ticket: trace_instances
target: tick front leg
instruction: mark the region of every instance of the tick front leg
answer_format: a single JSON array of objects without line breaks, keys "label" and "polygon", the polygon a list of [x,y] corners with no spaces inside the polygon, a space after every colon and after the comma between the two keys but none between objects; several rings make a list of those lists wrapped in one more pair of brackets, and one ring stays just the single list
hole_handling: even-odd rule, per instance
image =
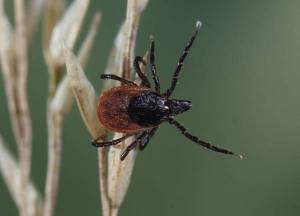
[{"label": "tick front leg", "polygon": [[183,135],[192,141],[199,144],[205,148],[206,148],[213,151],[225,154],[233,155],[239,157],[241,160],[243,157],[243,156],[239,154],[237,154],[229,150],[221,148],[217,146],[211,144],[205,141],[201,140],[197,137],[189,133],[185,127],[175,120],[169,117],[168,122],[171,124],[175,126],[180,130]]},{"label": "tick front leg", "polygon": [[201,26],[201,22],[199,21],[197,21],[195,30],[193,34],[188,42],[185,47],[181,56],[180,57],[174,72],[170,88],[163,94],[168,98],[169,98],[173,92],[177,84],[180,72],[182,67],[191,47],[192,47],[194,41],[199,31]]},{"label": "tick front leg", "polygon": [[156,72],[155,55],[155,45],[153,36],[150,36],[150,61],[152,74],[155,85],[155,89],[159,94],[160,92],[160,84],[159,79]]},{"label": "tick front leg", "polygon": [[109,79],[118,81],[124,84],[125,85],[132,85],[137,86],[134,82],[130,81],[116,75],[112,74],[103,74],[99,77],[102,79]]},{"label": "tick front leg", "polygon": [[134,60],[134,66],[136,71],[142,82],[141,84],[142,86],[146,86],[147,88],[151,88],[151,85],[148,79],[145,74],[141,71],[140,64],[141,63],[143,63],[145,66],[145,62],[141,56],[136,56]]}]

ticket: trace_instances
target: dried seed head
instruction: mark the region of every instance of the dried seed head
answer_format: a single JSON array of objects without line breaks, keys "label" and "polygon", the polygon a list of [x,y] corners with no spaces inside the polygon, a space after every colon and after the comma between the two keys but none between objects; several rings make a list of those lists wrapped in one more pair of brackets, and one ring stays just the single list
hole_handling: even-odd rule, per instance
[{"label": "dried seed head", "polygon": [[[7,17],[3,12],[1,15],[0,13],[0,33],[1,31],[0,38],[0,50],[1,62],[3,69],[3,73],[7,73],[12,70],[12,62],[14,54],[13,31],[12,27]],[[7,69],[3,68],[5,67],[7,67]]]},{"label": "dried seed head", "polygon": [[81,115],[89,131],[94,138],[96,138],[106,133],[104,128],[100,124],[98,120],[96,110],[98,98],[92,85],[87,78],[78,60],[71,51],[71,50],[64,45],[64,53],[66,64],[67,69],[67,73],[69,77],[71,87],[81,113]]},{"label": "dried seed head", "polygon": [[49,46],[51,57],[57,65],[62,65],[64,62],[63,58],[63,53],[62,44],[65,43],[68,48],[73,49],[76,40],[79,34],[82,22],[84,18],[90,1],[88,0],[75,0],[69,7],[62,18],[55,26],[52,33]]}]

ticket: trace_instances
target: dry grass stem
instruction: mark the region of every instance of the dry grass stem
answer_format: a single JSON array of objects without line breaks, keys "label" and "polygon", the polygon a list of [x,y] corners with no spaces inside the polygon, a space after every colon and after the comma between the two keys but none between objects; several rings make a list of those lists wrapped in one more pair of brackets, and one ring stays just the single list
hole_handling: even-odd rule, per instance
[{"label": "dry grass stem", "polygon": [[[97,110],[98,97],[93,87],[87,78],[82,68],[88,62],[101,18],[100,11],[94,15],[90,28],[83,41],[77,54],[78,58],[72,53],[89,5],[90,0],[75,0],[65,9],[65,0],[32,0],[28,1],[30,7],[26,7],[24,0],[14,0],[15,29],[10,23],[4,11],[4,0],[0,0],[0,60],[8,106],[14,134],[18,149],[18,159],[15,159],[7,149],[0,135],[0,171],[15,202],[22,216],[53,216],[57,198],[58,184],[61,160],[63,121],[65,116],[69,113],[74,96],[78,106],[83,120],[90,134],[94,138],[106,139],[107,131],[98,121]],[[33,35],[41,13],[44,8],[43,37],[43,51],[47,66],[49,77],[49,89],[47,111],[48,141],[48,154],[47,173],[45,185],[45,196],[43,200],[30,179],[31,155],[32,143],[32,126],[27,97],[28,51],[28,44]],[[108,149],[98,148],[99,183],[103,216],[117,216],[120,208],[128,189],[135,160],[136,152],[132,151],[127,157],[125,161],[120,161],[120,153],[132,142],[134,138],[130,138],[117,146]],[[129,80],[131,76],[137,32],[140,17],[149,0],[127,0],[127,7],[126,18],[117,35],[105,72],[111,74],[115,74]],[[105,89],[110,88],[120,83],[105,81]],[[67,74],[62,76],[64,63],[66,62]],[[115,139],[123,134],[114,134]]]},{"label": "dry grass stem", "polygon": [[47,172],[45,192],[45,196],[44,215],[49,216],[53,215],[57,193],[60,167],[62,142],[61,140],[63,116],[63,110],[59,110],[64,108],[64,104],[58,104],[61,106],[57,106],[57,101],[51,101],[49,106],[47,118],[48,120],[48,155]]},{"label": "dry grass stem", "polygon": [[[70,85],[72,89],[78,105],[80,112],[85,124],[91,135],[94,139],[102,136],[104,140],[106,135],[106,131],[104,129],[99,123],[97,119],[97,110],[96,112],[97,102],[98,98],[93,87],[86,77],[83,71],[79,62],[69,49],[65,47],[65,55],[67,71],[70,81]],[[99,149],[98,155],[99,163],[100,189],[101,195],[101,199],[103,215],[107,216],[109,212],[109,201],[107,196],[106,181],[106,160],[105,149]]]},{"label": "dry grass stem", "polygon": [[1,45],[0,48],[1,66],[4,79],[4,83],[5,89],[11,121],[13,128],[14,135],[17,143],[21,143],[21,137],[19,125],[19,118],[17,114],[17,94],[15,84],[16,86],[16,79],[14,67],[14,54],[15,56],[14,47],[14,43],[13,39],[14,37],[14,33],[11,25],[8,19],[3,10],[3,6],[1,12],[0,22],[0,28],[1,32],[0,37],[0,41]]},{"label": "dry grass stem", "polygon": [[133,63],[134,53],[135,46],[137,33],[140,16],[142,12],[146,6],[148,2],[148,0],[128,0],[127,2],[127,6],[126,19],[124,25],[125,25],[125,29],[124,34],[125,38],[123,48],[124,49],[123,56],[123,77],[126,79],[130,79],[130,72],[132,68]]},{"label": "dry grass stem", "polygon": [[94,16],[89,30],[82,44],[78,53],[78,58],[81,65],[84,66],[86,65],[89,58],[91,52],[91,48],[93,47],[100,22],[101,22],[101,13],[98,11]]},{"label": "dry grass stem", "polygon": [[[87,62],[92,46],[95,40],[96,33],[98,28],[98,26],[101,20],[101,13],[97,12],[94,16],[90,29],[79,51],[78,56],[78,57],[80,64],[84,66]],[[106,154],[104,149],[99,149],[98,152],[98,160],[100,184],[101,201],[102,209],[104,215],[107,215],[109,203],[108,202],[108,198],[106,190],[106,184],[107,186],[106,177],[107,177],[106,170]],[[105,135],[104,132],[100,131],[101,134],[98,134],[100,132],[97,132],[93,135]]]},{"label": "dry grass stem", "polygon": [[66,43],[66,46],[72,49],[79,34],[80,29],[88,7],[90,0],[76,0],[72,2],[72,3],[64,14],[63,18],[57,23],[53,29],[50,41],[49,48],[52,58],[55,63],[59,65],[64,65],[62,47],[62,43]]},{"label": "dry grass stem", "polygon": [[79,108],[84,121],[91,135],[95,138],[99,137],[105,134],[106,132],[97,120],[97,112],[96,110],[98,98],[93,87],[87,78],[78,60],[69,48],[65,47],[65,56],[67,71],[70,81],[70,85],[77,102]]},{"label": "dry grass stem", "polygon": [[[53,27],[48,48],[47,49],[45,57],[48,64],[49,77],[49,87],[48,110],[47,118],[48,120],[48,163],[45,196],[44,215],[49,216],[53,215],[57,193],[60,167],[62,143],[62,137],[61,139],[63,119],[69,110],[72,100],[72,96],[67,76],[60,81],[59,80],[59,75],[61,68],[63,62],[61,58],[63,54],[62,46],[64,42],[68,44],[68,46],[73,47],[79,34],[82,23],[86,13],[87,8],[89,4],[89,0],[75,0],[68,8],[61,19]],[[93,25],[88,38],[85,41],[82,50],[81,58],[86,62],[95,37],[100,18],[97,18]],[[46,37],[47,32],[45,34]]]},{"label": "dry grass stem", "polygon": [[[51,109],[55,113],[59,114],[58,113],[62,116],[66,115],[70,110],[73,99],[73,94],[69,84],[69,77],[66,75],[64,75],[57,88],[56,93],[53,98],[52,101],[51,105]],[[80,64],[84,66],[86,65],[90,55],[91,49],[95,41],[96,34],[101,20],[101,13],[99,12],[97,13],[96,13],[93,19],[90,29],[83,42],[79,51],[78,57]]]},{"label": "dry grass stem", "polygon": [[[102,201],[103,215],[106,216],[112,216],[117,215],[126,193],[129,185],[132,171],[134,166],[135,156],[135,152],[133,152],[127,157],[125,161],[121,162],[120,157],[121,151],[133,141],[129,138],[126,142],[121,144],[116,147],[111,147],[108,154],[108,163],[107,165],[105,150],[100,148],[99,151],[99,165],[100,185]],[[126,19],[118,34],[108,62],[108,66],[105,73],[112,73],[130,79],[130,74],[133,61],[136,37],[140,15],[147,4],[147,1],[143,0],[128,0]],[[65,55],[68,74],[70,78],[70,83],[83,119],[93,138],[97,138],[102,135],[104,140],[106,134],[105,130],[100,125],[96,113],[97,97],[92,86],[85,76],[78,61],[67,46],[65,49]],[[116,83],[112,82],[108,82],[109,84],[104,87],[109,88],[111,87]],[[121,134],[117,134],[113,137],[116,138]]]},{"label": "dry grass stem", "polygon": [[[117,146],[113,146],[109,149],[108,164],[108,193],[110,200],[110,206],[111,216],[116,216],[127,192],[129,185],[134,165],[136,153],[135,150],[131,152],[124,161],[120,161],[120,156],[122,152],[126,147],[132,143],[133,139],[129,138]],[[120,69],[114,72],[118,75],[122,75],[122,77],[126,79],[130,79],[130,73],[132,69],[136,39],[139,21],[142,12],[147,5],[148,1],[144,0],[127,0],[127,8],[126,19],[116,40],[116,44],[114,49],[118,49],[120,55],[113,55],[118,58],[118,61],[114,60],[109,60],[116,63],[113,67]],[[119,138],[122,134],[115,134],[113,139]],[[106,71],[112,71],[110,68]]]},{"label": "dry grass stem", "polygon": [[[96,112],[97,102],[98,98],[92,85],[89,81],[85,75],[81,66],[78,60],[70,50],[66,46],[64,50],[67,70],[67,73],[69,77],[71,87],[74,95],[76,99],[77,105],[79,109],[84,122],[91,135],[94,139],[100,137],[104,139],[106,135],[106,131],[100,124],[97,117],[97,110]],[[104,149],[99,149],[98,155],[99,159],[100,190],[101,194],[102,210],[104,216],[109,216],[109,201],[107,196],[106,187],[106,158]]]},{"label": "dry grass stem", "polygon": [[46,2],[46,0],[32,0],[30,1],[30,5],[27,9],[27,12],[28,16],[26,20],[27,32],[27,38],[29,42],[32,37],[32,36],[36,29],[38,21],[39,18]]},{"label": "dry grass stem", "polygon": [[27,75],[28,71],[27,54],[27,46],[26,23],[25,6],[23,0],[15,0],[14,8],[15,10],[15,19],[16,23],[15,38],[15,43],[17,48],[15,53],[16,61],[16,74],[17,78],[16,81],[18,104],[19,124],[21,139],[19,145],[20,164],[21,170],[22,182],[22,202],[21,215],[27,215],[27,201],[26,197],[27,187],[29,181],[30,173],[31,161],[32,139],[32,129],[30,113],[27,97]]},{"label": "dry grass stem", "polygon": [[[45,199],[44,215],[52,215],[54,210],[57,190],[58,183],[60,162],[61,150],[62,145],[61,138],[62,125],[64,117],[69,112],[73,99],[73,95],[69,83],[69,77],[65,75],[60,82],[52,99],[50,103],[49,116],[49,126],[52,128],[48,130],[53,134],[49,134],[49,140],[51,136],[51,139],[48,143],[52,143],[49,149],[49,156],[48,171],[46,187],[47,186],[46,190],[46,194],[48,194],[49,201]],[[80,53],[81,53],[81,61],[84,65],[88,61],[88,57],[96,34],[99,21],[93,25],[91,30],[82,46]]]},{"label": "dry grass stem", "polygon": [[[115,39],[113,47],[111,50],[108,60],[107,66],[104,73],[107,74],[115,74],[119,76],[122,76],[122,65],[124,65],[119,63],[124,61],[123,60],[122,55],[123,57],[123,49],[124,33],[125,25],[123,24],[120,28],[116,38]],[[103,90],[105,90],[117,85],[117,81],[113,80],[105,80]]]},{"label": "dry grass stem", "polygon": [[[18,148],[20,161],[18,161],[19,165],[17,165],[14,158],[3,148],[0,164],[2,173],[6,172],[5,167],[9,165],[11,169],[9,173],[10,178],[5,178],[6,182],[19,209],[21,215],[35,215],[36,204],[33,199],[29,199],[28,190],[29,181],[31,160],[31,144],[32,134],[31,121],[27,98],[26,83],[27,85],[27,42],[25,29],[26,27],[24,21],[25,17],[24,10],[24,3],[21,1],[15,1],[16,26],[15,30],[12,28],[4,12],[4,2],[1,0],[0,31],[1,29],[0,42],[0,48],[1,66],[4,78],[5,87],[9,111],[14,134]],[[13,185],[10,181],[18,182]],[[6,165],[4,161],[8,161]]]},{"label": "dry grass stem", "polygon": [[[0,171],[8,187],[10,193],[19,208],[21,208],[22,203],[21,196],[22,186],[21,181],[21,172],[17,161],[8,150],[4,141],[0,135]],[[40,195],[37,191],[32,182],[28,182],[26,194],[26,198],[28,201],[28,206],[26,214],[29,215],[41,215],[43,204],[42,199]]]},{"label": "dry grass stem", "polygon": [[54,27],[62,12],[64,6],[64,0],[46,0],[46,7],[44,15],[43,24],[43,50],[44,52],[48,52],[49,45],[52,32]]}]

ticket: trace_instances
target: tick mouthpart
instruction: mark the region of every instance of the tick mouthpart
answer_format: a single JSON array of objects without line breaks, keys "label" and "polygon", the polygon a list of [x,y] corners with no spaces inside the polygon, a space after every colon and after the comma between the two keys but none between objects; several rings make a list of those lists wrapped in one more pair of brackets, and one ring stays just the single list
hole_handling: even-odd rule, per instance
[{"label": "tick mouthpart", "polygon": [[168,106],[169,106],[170,114],[173,115],[177,115],[182,113],[190,109],[192,105],[191,102],[192,101],[184,100],[176,100],[172,99],[174,100],[170,100]]}]

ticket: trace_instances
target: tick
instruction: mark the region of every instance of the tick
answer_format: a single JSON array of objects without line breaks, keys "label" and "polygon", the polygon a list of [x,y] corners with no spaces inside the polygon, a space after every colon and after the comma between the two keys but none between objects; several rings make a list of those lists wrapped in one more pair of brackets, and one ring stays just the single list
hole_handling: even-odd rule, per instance
[{"label": "tick", "polygon": [[100,143],[99,138],[92,141],[92,144],[97,147],[104,147],[116,145],[128,138],[135,135],[135,139],[122,153],[119,159],[124,160],[131,150],[135,149],[138,145],[139,150],[144,150],[152,136],[155,134],[161,123],[166,122],[174,126],[187,138],[194,142],[199,144],[207,149],[225,154],[234,155],[242,158],[242,156],[233,152],[213,145],[189,133],[186,128],[174,119],[175,116],[184,112],[191,108],[191,102],[187,100],[170,99],[177,84],[179,75],[185,59],[201,27],[201,22],[198,21],[194,32],[184,49],[175,69],[172,80],[171,85],[166,92],[161,93],[159,78],[157,76],[155,60],[155,45],[152,36],[150,39],[150,60],[151,70],[155,86],[153,90],[149,81],[145,74],[141,70],[140,63],[146,64],[141,56],[137,56],[134,60],[134,67],[141,80],[141,85],[112,74],[105,74],[101,75],[101,79],[110,79],[119,81],[123,85],[114,87],[106,91],[100,96],[97,109],[98,118],[102,125],[112,132],[117,132],[125,134],[122,138]]}]

